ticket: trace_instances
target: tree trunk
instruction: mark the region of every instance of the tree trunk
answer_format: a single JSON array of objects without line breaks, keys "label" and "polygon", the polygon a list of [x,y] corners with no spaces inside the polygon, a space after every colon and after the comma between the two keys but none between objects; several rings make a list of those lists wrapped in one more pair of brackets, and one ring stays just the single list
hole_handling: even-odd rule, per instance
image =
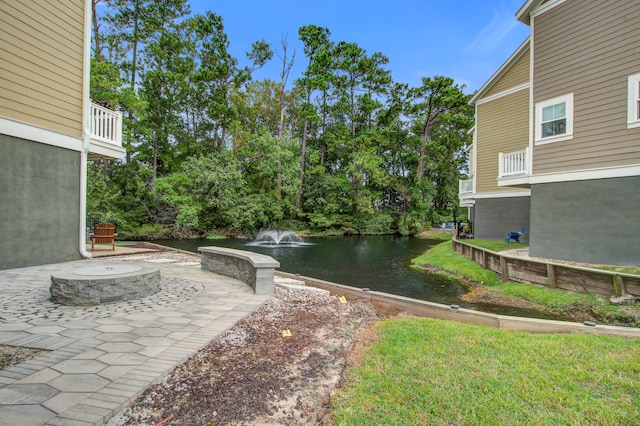
[{"label": "tree trunk", "polygon": [[102,0],[92,0],[93,23],[94,39],[95,46],[95,50],[94,54],[96,59],[102,60],[102,56],[101,52],[102,48],[100,44],[100,36],[99,32],[100,26],[98,22],[98,18],[96,5]]},{"label": "tree trunk", "polygon": [[298,209],[301,209],[301,201],[303,193],[304,168],[305,166],[306,145],[308,126],[308,120],[305,120],[303,132],[303,136],[301,146],[300,169],[299,179],[299,183],[297,197],[297,202],[296,204]]},{"label": "tree trunk", "polygon": [[420,183],[422,179],[424,172],[424,159],[425,151],[423,146],[421,146],[419,150],[419,154],[417,170],[416,175],[417,182]]},{"label": "tree trunk", "polygon": [[425,146],[428,139],[428,135],[431,125],[428,119],[423,128],[422,138],[422,142],[420,146],[419,151],[418,165],[416,175],[416,179],[419,184],[422,179],[424,172],[424,166]]},{"label": "tree trunk", "polygon": [[226,136],[226,129],[227,128],[223,127],[222,128],[221,138],[219,146],[220,148],[224,148],[226,146],[225,142]]},{"label": "tree trunk", "polygon": [[295,49],[290,62],[287,63],[287,42],[285,38],[283,38],[282,41],[283,52],[281,78],[280,108],[280,120],[278,134],[278,139],[282,139],[284,124],[285,98],[285,93],[286,85],[290,72],[295,61]]},{"label": "tree trunk", "polygon": [[[157,175],[158,160],[159,142],[159,136],[158,134],[159,128],[156,128],[154,135],[153,163],[151,187],[154,188]],[[162,87],[160,83],[157,83],[156,88],[156,95],[159,104],[162,97]],[[160,111],[158,105],[158,116],[162,116],[162,111]],[[162,126],[160,124],[160,129]]]},{"label": "tree trunk", "polygon": [[[135,16],[134,21],[133,37],[132,56],[132,67],[130,83],[130,87],[133,93],[135,93],[135,88],[137,68],[137,59],[138,37],[139,8],[139,3],[136,1],[134,12]],[[127,148],[131,148],[126,150],[126,159],[127,163],[131,163],[133,145],[129,139]],[[133,124],[134,118],[133,113],[129,108],[128,114],[129,122]]]},{"label": "tree trunk", "polygon": [[[353,138],[355,138],[355,92],[354,94],[355,88],[354,90],[353,84],[350,88],[351,106],[351,113],[350,111],[351,119],[351,133]],[[354,149],[355,151],[355,146]]]},{"label": "tree trunk", "polygon": [[277,193],[277,201],[278,211],[281,211],[282,209],[282,166],[281,162],[278,162],[277,169],[276,189]]},{"label": "tree trunk", "polygon": [[157,129],[154,135],[154,145],[153,156],[152,177],[151,183],[152,189],[155,185],[155,183],[157,176],[158,154],[158,138]]},{"label": "tree trunk", "polygon": [[326,110],[327,100],[326,102],[327,95],[327,91],[324,89],[323,94],[322,114],[321,137],[321,142],[320,165],[324,166],[324,161],[326,148],[324,140],[324,136],[326,125]]}]

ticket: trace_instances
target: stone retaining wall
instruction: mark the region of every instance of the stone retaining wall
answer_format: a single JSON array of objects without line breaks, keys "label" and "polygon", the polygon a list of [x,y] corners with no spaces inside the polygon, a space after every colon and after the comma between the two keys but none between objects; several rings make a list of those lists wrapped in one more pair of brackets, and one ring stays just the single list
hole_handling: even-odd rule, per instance
[{"label": "stone retaining wall", "polygon": [[210,246],[208,247],[199,247],[198,250],[201,254],[201,269],[210,271],[233,277],[250,285],[254,290],[255,294],[272,294],[273,290],[275,269],[280,266],[279,262],[269,256],[251,252],[221,247]]}]

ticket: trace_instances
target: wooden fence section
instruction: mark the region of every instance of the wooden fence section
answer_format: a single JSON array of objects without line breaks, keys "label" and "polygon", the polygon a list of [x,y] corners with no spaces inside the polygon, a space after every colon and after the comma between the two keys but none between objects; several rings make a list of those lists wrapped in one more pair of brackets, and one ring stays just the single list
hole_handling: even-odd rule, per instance
[{"label": "wooden fence section", "polygon": [[593,293],[606,296],[619,296],[625,294],[640,295],[640,275],[635,275],[582,267],[578,266],[534,260],[504,255],[493,251],[473,246],[464,242],[453,240],[453,250],[472,260],[478,264],[501,275],[503,283],[508,281],[541,285],[560,289]]}]

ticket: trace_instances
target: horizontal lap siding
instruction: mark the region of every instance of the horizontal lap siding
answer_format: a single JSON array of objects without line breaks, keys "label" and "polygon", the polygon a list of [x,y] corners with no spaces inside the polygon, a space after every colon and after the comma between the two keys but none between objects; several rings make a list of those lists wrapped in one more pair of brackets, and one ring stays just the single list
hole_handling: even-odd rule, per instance
[{"label": "horizontal lap siding", "polygon": [[534,19],[534,103],[570,93],[574,93],[574,112],[573,139],[534,146],[533,174],[540,174],[636,164],[640,164],[640,129],[627,129],[627,77],[640,71],[640,2],[633,0],[602,1],[594,0],[569,0]]},{"label": "horizontal lap siding", "polygon": [[508,192],[514,190],[507,187],[498,187],[497,181],[498,175],[498,156],[500,152],[506,153],[525,149],[528,145],[529,133],[529,90],[524,89],[488,102],[477,105],[476,131],[478,148],[477,155],[476,193],[489,192]]},{"label": "horizontal lap siding", "polygon": [[80,137],[82,133],[82,85],[83,81],[84,5],[83,0],[42,2],[19,2],[7,0],[0,0],[0,115],[73,136]]},{"label": "horizontal lap siding", "polygon": [[530,62],[530,56],[529,49],[526,49],[518,60],[511,67],[491,88],[484,97],[489,97],[500,93],[529,82]]}]

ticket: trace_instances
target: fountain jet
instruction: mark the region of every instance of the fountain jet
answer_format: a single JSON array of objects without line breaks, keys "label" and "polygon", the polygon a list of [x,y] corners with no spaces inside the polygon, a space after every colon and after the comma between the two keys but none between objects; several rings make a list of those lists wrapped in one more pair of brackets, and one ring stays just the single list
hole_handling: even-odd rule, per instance
[{"label": "fountain jet", "polygon": [[257,235],[256,241],[262,242],[266,242],[273,245],[279,245],[282,243],[286,243],[293,244],[302,242],[302,240],[295,232],[291,231],[267,230],[263,230]]}]

